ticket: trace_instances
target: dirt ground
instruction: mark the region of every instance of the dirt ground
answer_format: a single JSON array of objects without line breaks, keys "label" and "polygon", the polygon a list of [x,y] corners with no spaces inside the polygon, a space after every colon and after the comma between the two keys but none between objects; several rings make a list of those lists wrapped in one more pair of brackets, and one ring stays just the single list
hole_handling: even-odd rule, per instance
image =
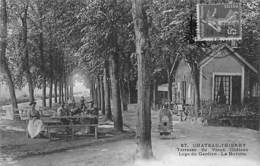
[{"label": "dirt ground", "polygon": [[[243,128],[224,127],[202,126],[196,123],[190,122],[180,122],[174,125],[174,133],[172,138],[162,139],[159,135],[157,130],[158,120],[158,112],[154,111],[152,113],[152,135],[153,151],[155,159],[151,161],[144,161],[134,160],[134,158],[136,147],[135,139],[118,139],[117,141],[105,143],[99,143],[74,149],[70,149],[63,151],[49,154],[23,157],[25,158],[14,159],[10,156],[3,156],[6,155],[2,150],[2,160],[0,160],[0,165],[25,166],[81,166],[85,165],[90,166],[119,166],[123,165],[128,166],[142,166],[148,165],[161,166],[184,165],[216,166],[220,165],[239,166],[255,166],[260,164],[260,156],[259,152],[260,148],[260,135],[259,131]],[[188,144],[188,146],[192,146],[194,144],[212,144],[245,144],[245,148],[248,149],[246,155],[228,156],[200,156],[190,157],[180,156],[177,148],[179,148],[184,144]],[[136,111],[136,106],[131,106],[128,112],[124,112],[124,121],[131,129],[135,129]]]}]

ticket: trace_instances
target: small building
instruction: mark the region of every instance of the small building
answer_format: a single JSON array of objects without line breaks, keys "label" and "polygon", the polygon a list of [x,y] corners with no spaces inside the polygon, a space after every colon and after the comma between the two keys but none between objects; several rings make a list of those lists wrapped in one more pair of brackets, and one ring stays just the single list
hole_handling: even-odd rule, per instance
[{"label": "small building", "polygon": [[[260,92],[259,85],[256,78],[258,73],[257,69],[244,58],[235,51],[234,49],[227,45],[223,45],[217,49],[210,53],[210,54],[200,61],[199,67],[200,73],[199,84],[200,98],[201,100],[210,101],[217,103],[233,105],[239,105],[244,103],[245,99],[250,98],[253,96],[259,96]],[[189,64],[183,59],[179,61],[176,71],[175,78],[175,83],[173,87],[173,101],[177,103],[194,104],[195,95],[194,90],[194,85],[192,81],[191,70]]]},{"label": "small building", "polygon": [[157,99],[159,100],[158,103],[162,103],[160,104],[167,102],[168,98],[168,84],[167,83],[165,84],[159,85],[158,88],[158,98]]}]

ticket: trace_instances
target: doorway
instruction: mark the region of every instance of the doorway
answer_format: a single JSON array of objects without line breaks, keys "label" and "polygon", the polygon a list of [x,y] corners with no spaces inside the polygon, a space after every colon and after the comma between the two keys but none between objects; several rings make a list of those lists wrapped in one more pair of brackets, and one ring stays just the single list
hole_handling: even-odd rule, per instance
[{"label": "doorway", "polygon": [[241,76],[232,76],[232,105],[240,105],[241,103]]}]

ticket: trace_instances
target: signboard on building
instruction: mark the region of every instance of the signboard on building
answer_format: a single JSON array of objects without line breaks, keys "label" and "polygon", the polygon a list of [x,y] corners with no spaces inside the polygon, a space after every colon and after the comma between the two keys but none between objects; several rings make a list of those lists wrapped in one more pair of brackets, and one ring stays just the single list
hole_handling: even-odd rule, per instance
[{"label": "signboard on building", "polygon": [[197,4],[197,35],[196,40],[199,41],[205,41],[226,40],[241,40],[242,38],[242,34],[241,13],[241,4],[239,3],[228,3],[226,4]]}]

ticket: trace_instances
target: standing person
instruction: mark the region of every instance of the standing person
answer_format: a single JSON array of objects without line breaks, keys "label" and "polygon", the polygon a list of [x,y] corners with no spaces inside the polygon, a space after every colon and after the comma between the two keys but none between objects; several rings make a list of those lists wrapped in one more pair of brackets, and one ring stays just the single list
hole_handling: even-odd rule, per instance
[{"label": "standing person", "polygon": [[39,111],[35,109],[36,103],[35,101],[34,101],[29,104],[31,107],[31,109],[32,110],[28,111],[28,116],[29,120],[27,128],[29,136],[31,137],[29,138],[34,138],[40,134],[43,129],[43,123],[41,119],[40,121],[40,113]]}]

